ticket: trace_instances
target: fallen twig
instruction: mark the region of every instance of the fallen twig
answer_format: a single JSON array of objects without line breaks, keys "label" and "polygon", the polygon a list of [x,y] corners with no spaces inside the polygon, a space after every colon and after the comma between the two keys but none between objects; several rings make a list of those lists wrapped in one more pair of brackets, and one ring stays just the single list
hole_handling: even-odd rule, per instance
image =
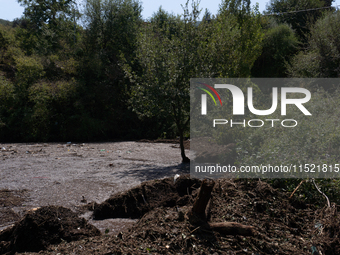
[{"label": "fallen twig", "polygon": [[202,227],[200,226],[197,227],[188,234],[190,235],[194,232],[200,228]]},{"label": "fallen twig", "polygon": [[291,199],[292,198],[295,192],[296,192],[303,182],[305,182],[305,180],[302,180],[292,193],[290,197],[288,198]]},{"label": "fallen twig", "polygon": [[222,234],[229,235],[235,235],[250,236],[254,235],[254,228],[251,226],[245,225],[235,222],[219,222],[215,223],[208,223],[210,228],[214,231],[218,232]]},{"label": "fallen twig", "polygon": [[328,207],[332,207],[330,206],[330,202],[328,198],[317,186],[315,182],[314,177],[312,180],[314,184],[314,185],[320,194],[321,193],[327,200]]}]

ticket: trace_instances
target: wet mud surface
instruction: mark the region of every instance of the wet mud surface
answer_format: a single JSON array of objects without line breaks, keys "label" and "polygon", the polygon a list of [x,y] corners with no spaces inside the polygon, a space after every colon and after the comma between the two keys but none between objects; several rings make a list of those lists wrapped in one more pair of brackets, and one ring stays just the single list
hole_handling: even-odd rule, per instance
[{"label": "wet mud surface", "polygon": [[[25,215],[26,212],[34,208],[51,205],[62,206],[84,214],[83,216],[91,221],[91,214],[83,210],[82,206],[91,203],[100,203],[107,199],[113,194],[128,190],[144,181],[162,178],[190,172],[187,164],[182,166],[178,143],[170,140],[162,143],[145,140],[144,142],[128,142],[94,143],[85,144],[81,143],[55,143],[33,144],[0,144],[0,230],[6,228]],[[93,222],[102,231],[109,228],[111,233],[118,233],[123,229],[135,222],[135,220],[123,219],[125,220],[107,220],[107,222]]]}]

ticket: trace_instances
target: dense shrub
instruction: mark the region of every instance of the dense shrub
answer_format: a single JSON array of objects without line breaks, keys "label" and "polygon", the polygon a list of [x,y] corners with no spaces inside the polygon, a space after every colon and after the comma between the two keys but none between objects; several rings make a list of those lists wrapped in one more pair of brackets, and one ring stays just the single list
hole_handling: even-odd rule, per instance
[{"label": "dense shrub", "polygon": [[311,34],[308,40],[308,48],[305,52],[301,52],[293,58],[291,65],[288,66],[288,70],[291,77],[317,77],[321,78],[340,77],[340,35],[338,31],[340,31],[340,12],[331,13],[330,11],[324,18],[318,20],[311,30]]},{"label": "dense shrub", "polygon": [[299,44],[298,40],[293,29],[289,25],[285,24],[277,24],[272,20],[268,20],[268,28],[265,27],[265,36],[262,42],[262,53],[256,60],[252,69],[252,77],[287,77],[287,70],[286,66],[287,62],[290,62],[291,57],[297,52]]}]

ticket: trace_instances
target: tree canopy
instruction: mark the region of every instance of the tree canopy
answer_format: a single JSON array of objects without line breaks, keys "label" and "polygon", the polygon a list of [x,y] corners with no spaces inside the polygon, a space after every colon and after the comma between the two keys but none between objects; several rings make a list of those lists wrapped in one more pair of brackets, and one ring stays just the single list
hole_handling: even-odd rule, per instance
[{"label": "tree canopy", "polygon": [[320,18],[325,7],[330,7],[333,1],[334,0],[308,0],[304,1],[294,0],[271,0],[266,9],[266,14],[275,14],[274,17],[279,23],[286,23],[292,26],[292,27],[296,32],[300,39],[304,42],[306,41],[311,26]]},{"label": "tree canopy", "polygon": [[293,77],[310,77],[321,78],[340,77],[340,36],[338,32],[340,29],[340,12],[331,13],[328,13],[322,18],[318,20],[311,30],[311,35],[308,41],[308,46],[307,50],[299,52],[294,58],[289,68],[289,74]]},{"label": "tree canopy", "polygon": [[339,77],[339,14],[330,8],[328,15],[323,11],[291,12],[330,5],[331,1],[313,0],[302,1],[286,0],[273,0],[267,8],[267,15],[261,15],[256,7],[251,7],[249,0],[222,0],[217,13],[213,15],[207,9],[201,19],[199,1],[184,2],[182,15],[173,15],[160,8],[149,20],[142,20],[142,3],[137,0],[86,0],[81,10],[71,0],[18,0],[25,8],[24,16],[11,23],[0,24],[0,136],[2,140],[30,141],[128,139],[168,137],[180,137],[183,161],[187,161],[182,141],[189,136],[189,86],[191,78],[276,77]]}]

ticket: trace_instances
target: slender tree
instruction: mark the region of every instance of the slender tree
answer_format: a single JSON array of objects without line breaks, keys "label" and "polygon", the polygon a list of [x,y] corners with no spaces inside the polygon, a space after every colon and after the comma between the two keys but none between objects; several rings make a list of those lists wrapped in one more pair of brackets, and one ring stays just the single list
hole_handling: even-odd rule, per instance
[{"label": "slender tree", "polygon": [[262,36],[258,18],[249,11],[245,11],[242,15],[229,15],[225,12],[219,14],[216,20],[205,20],[199,24],[198,19],[200,11],[198,7],[198,2],[192,1],[192,10],[189,11],[189,0],[184,7],[183,17],[166,14],[161,8],[150,21],[143,26],[137,40],[138,46],[136,59],[141,69],[138,75],[127,61],[125,65],[126,74],[134,85],[132,89],[130,102],[134,110],[141,118],[161,115],[171,119],[176,126],[180,139],[182,162],[190,162],[184,151],[184,133],[188,130],[190,115],[190,101],[189,92],[190,78],[229,77],[248,77],[253,63],[260,53]]},{"label": "slender tree", "polygon": [[[81,103],[83,110],[82,116],[79,116],[80,119],[87,122],[94,129],[93,132],[101,136],[106,136],[111,137],[114,135],[124,134],[131,124],[130,120],[131,112],[127,106],[129,86],[130,82],[125,76],[122,66],[122,58],[131,61],[136,55],[136,40],[138,29],[142,22],[141,13],[142,8],[139,1],[131,0],[86,0],[85,5],[83,18],[84,30],[82,44],[82,55],[78,70],[81,78],[80,92],[82,96]],[[135,70],[136,65],[132,65]],[[116,125],[117,121],[120,125]]]}]

